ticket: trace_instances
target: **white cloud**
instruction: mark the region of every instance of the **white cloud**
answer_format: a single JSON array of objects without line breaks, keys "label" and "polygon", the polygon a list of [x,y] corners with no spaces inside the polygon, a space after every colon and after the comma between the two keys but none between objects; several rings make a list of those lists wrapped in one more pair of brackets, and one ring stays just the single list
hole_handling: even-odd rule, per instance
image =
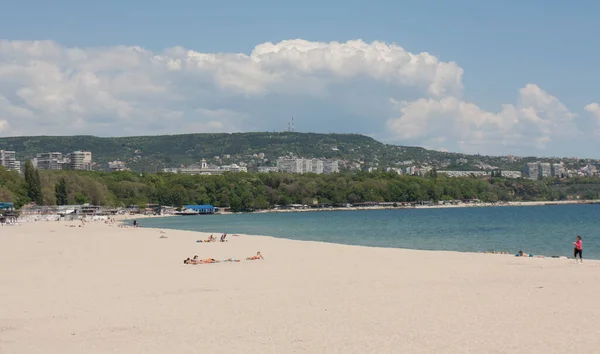
[{"label": "white cloud", "polygon": [[593,127],[595,136],[600,136],[600,104],[596,103],[590,103],[584,107],[584,110],[588,112],[593,116],[595,121]]},{"label": "white cloud", "polygon": [[[51,41],[0,41],[0,131],[3,135],[70,134],[91,134],[105,136],[205,132],[232,132],[283,129],[291,116],[302,117],[296,123],[306,131],[366,133],[392,142],[471,152],[504,153],[511,149],[545,149],[552,140],[579,136],[575,116],[557,99],[531,83],[520,90],[517,103],[504,105],[498,113],[484,111],[477,104],[463,101],[462,68],[453,62],[445,62],[428,53],[410,53],[398,45],[379,42],[366,43],[360,40],[323,43],[298,39],[257,45],[250,53],[204,53],[175,46],[158,53],[136,46],[69,48]],[[591,112],[600,112],[597,104],[585,108]]]},{"label": "white cloud", "polygon": [[592,103],[587,105],[583,108],[590,113],[599,120],[599,124],[600,122],[600,104],[596,103]]},{"label": "white cloud", "polygon": [[158,54],[139,47],[68,48],[51,41],[0,41],[0,111],[10,125],[3,134],[64,134],[87,133],[107,135],[177,132],[201,132],[253,130],[257,127],[270,128],[259,124],[264,117],[247,118],[248,112],[238,112],[240,105],[257,101],[263,112],[281,102],[264,100],[271,95],[303,96],[323,99],[332,93],[327,89],[350,80],[370,80],[425,95],[441,96],[449,93],[460,94],[462,87],[462,69],[455,63],[442,61],[427,53],[413,54],[398,46],[379,42],[367,43],[360,41],[322,43],[297,40],[259,44],[249,55],[241,53],[203,53],[179,47],[170,48]]},{"label": "white cloud", "polygon": [[399,113],[399,117],[388,120],[388,127],[401,139],[435,142],[437,140],[443,143],[451,136],[456,142],[455,149],[472,153],[496,153],[526,147],[543,150],[551,140],[574,138],[581,134],[576,124],[576,115],[572,113],[555,97],[533,84],[529,84],[519,90],[518,104],[505,104],[499,113],[488,112],[473,103],[466,102],[454,96],[445,97],[441,99],[425,98],[414,101],[392,101]]}]

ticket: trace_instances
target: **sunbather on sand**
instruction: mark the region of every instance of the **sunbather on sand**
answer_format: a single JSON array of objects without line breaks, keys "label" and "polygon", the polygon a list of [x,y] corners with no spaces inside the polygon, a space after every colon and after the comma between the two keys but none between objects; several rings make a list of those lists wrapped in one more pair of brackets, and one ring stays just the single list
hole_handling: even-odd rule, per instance
[{"label": "sunbather on sand", "polygon": [[198,256],[196,256],[192,259],[186,258],[188,259],[184,260],[184,264],[196,264],[213,263],[217,263],[221,261],[211,258],[203,260],[199,259]]},{"label": "sunbather on sand", "polygon": [[515,256],[520,257],[533,257],[533,254],[529,254],[525,253],[521,250],[516,254],[515,255]]},{"label": "sunbather on sand", "polygon": [[253,260],[264,259],[264,258],[259,250],[256,255],[251,257],[247,257],[246,260]]},{"label": "sunbather on sand", "polygon": [[234,258],[231,258],[223,260],[220,262],[240,262],[240,260]]}]

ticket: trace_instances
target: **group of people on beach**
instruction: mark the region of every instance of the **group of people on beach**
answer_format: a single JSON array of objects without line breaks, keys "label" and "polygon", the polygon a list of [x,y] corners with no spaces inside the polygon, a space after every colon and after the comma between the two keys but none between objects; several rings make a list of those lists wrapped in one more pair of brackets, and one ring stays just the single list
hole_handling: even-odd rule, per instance
[{"label": "group of people on beach", "polygon": [[[203,259],[199,259],[198,255],[195,255],[192,259],[188,258],[184,260],[184,264],[190,264],[194,265],[199,264],[216,263],[227,262],[239,262],[241,261],[235,258],[230,258],[222,260],[217,260],[213,258]],[[264,259],[264,258],[259,250],[255,256],[247,257],[246,260],[255,260]]]},{"label": "group of people on beach", "polygon": [[[199,240],[196,242],[216,242],[217,240],[218,239],[211,234],[207,240]],[[220,236],[219,242],[227,242],[226,238],[228,234],[224,233]]]}]

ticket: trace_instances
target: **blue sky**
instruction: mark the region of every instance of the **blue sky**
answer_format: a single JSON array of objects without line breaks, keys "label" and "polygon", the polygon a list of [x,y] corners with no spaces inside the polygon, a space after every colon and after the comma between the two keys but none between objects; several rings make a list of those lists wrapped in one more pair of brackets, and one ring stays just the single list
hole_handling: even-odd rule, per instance
[{"label": "blue sky", "polygon": [[[202,53],[250,53],[256,45],[267,42],[277,43],[287,39],[301,39],[311,42],[342,42],[358,39],[396,44],[411,53],[427,52],[444,62],[456,62],[463,71],[461,82],[464,89],[456,95],[462,101],[476,104],[481,110],[498,113],[504,104],[518,105],[519,90],[532,83],[560,101],[574,116],[583,135],[565,137],[557,144],[520,145],[512,141],[482,150],[493,154],[512,153],[524,154],[600,156],[588,150],[598,148],[590,131],[596,129],[594,110],[585,111],[584,106],[600,101],[598,56],[600,49],[596,44],[600,34],[597,16],[600,11],[600,3],[584,0],[573,3],[558,1],[415,1],[407,2],[369,1],[308,1],[289,3],[270,1],[222,1],[218,2],[190,1],[151,2],[134,0],[125,2],[109,0],[102,2],[61,1],[25,1],[4,3],[0,12],[0,34],[4,40],[50,40],[65,48],[107,48],[120,45],[139,46],[156,54],[176,45]],[[423,145],[434,148],[472,152],[480,149],[453,142],[459,138],[453,136],[412,138],[406,134],[389,134],[390,124],[369,128],[357,122],[364,122],[369,110],[357,108],[363,118],[352,121],[359,131],[390,142]],[[311,122],[304,130],[331,131],[340,126],[335,116],[345,117],[354,113],[341,107],[347,107],[340,97],[351,97],[351,93],[320,100],[305,100],[294,95],[284,97],[290,107],[311,105],[310,114],[316,116],[325,111],[331,126],[322,119],[307,117],[301,121]],[[372,91],[378,93],[370,105],[375,110],[390,100],[417,100],[418,96],[403,90],[391,92],[386,88],[380,86]],[[223,106],[206,108],[237,112],[235,107],[245,107],[244,115],[254,101],[244,97],[236,99],[219,99]],[[258,120],[266,109],[256,109],[246,120]],[[270,94],[255,100],[268,107]],[[4,113],[8,125],[16,119]],[[24,104],[18,100],[7,99],[15,106]],[[254,130],[246,122],[240,130]],[[23,128],[5,132],[11,134],[22,132]],[[550,135],[550,141],[558,141],[557,135]],[[6,91],[4,97],[11,97],[11,92]],[[258,128],[270,128],[258,124]]]}]

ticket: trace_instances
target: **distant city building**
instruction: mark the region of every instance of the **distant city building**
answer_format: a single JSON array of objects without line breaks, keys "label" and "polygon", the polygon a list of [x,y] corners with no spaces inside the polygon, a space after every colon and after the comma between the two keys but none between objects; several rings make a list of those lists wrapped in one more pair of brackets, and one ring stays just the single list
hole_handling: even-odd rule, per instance
[{"label": "distant city building", "polygon": [[235,172],[247,172],[247,167],[243,166],[239,166],[236,164],[230,164],[232,165],[220,166],[219,168],[224,171]]},{"label": "distant city building", "polygon": [[322,160],[317,159],[313,159],[312,162],[312,173],[319,174],[325,173],[324,172],[324,164]]},{"label": "distant city building", "polygon": [[36,155],[35,162],[35,167],[41,170],[60,170],[69,166],[69,160],[64,158],[62,153],[58,152],[43,152],[45,153],[40,153]]},{"label": "distant city building", "polygon": [[397,168],[389,167],[386,170],[386,172],[394,172],[400,175],[404,174],[403,173],[403,170],[401,168]]},{"label": "distant city building", "polygon": [[278,167],[274,166],[260,166],[257,168],[259,173],[263,173],[276,172],[279,170]]},{"label": "distant city building", "polygon": [[446,175],[449,177],[469,177],[473,176],[478,177],[486,177],[490,174],[489,173],[485,171],[452,171],[440,170],[442,171],[437,171],[438,174]]},{"label": "distant city building", "polygon": [[178,173],[192,175],[218,175],[222,174],[226,172],[247,172],[247,167],[234,164],[223,166],[209,165],[206,160],[207,159],[202,159],[200,165],[194,164],[186,167],[176,168],[166,168],[161,171],[171,173]]},{"label": "distant city building", "polygon": [[126,163],[122,161],[117,161],[108,162],[107,165],[107,169],[109,172],[124,171],[129,171],[130,169],[126,167]]},{"label": "distant city building", "polygon": [[[75,151],[68,154],[67,156],[69,169],[76,170],[92,170],[92,153],[88,151]],[[38,162],[39,165],[39,159]]]},{"label": "distant city building", "polygon": [[552,176],[559,178],[567,177],[566,176],[566,172],[564,164],[562,162],[560,163],[556,163],[552,164],[552,170],[551,172]]},{"label": "distant city building", "polygon": [[276,162],[277,170],[282,172],[291,173],[314,173],[318,174],[339,172],[338,160],[333,160],[309,159],[280,157]]},{"label": "distant city building", "polygon": [[527,178],[532,179],[536,179],[536,181],[539,177],[539,165],[536,161],[531,163],[527,163],[525,166],[524,172]]},{"label": "distant city building", "polygon": [[11,170],[20,171],[20,167],[21,167],[20,161],[16,160],[16,151],[0,150],[0,165],[5,167],[6,169]]},{"label": "distant city building", "polygon": [[309,159],[302,159],[302,173],[311,173],[313,170],[313,160]]},{"label": "distant city building", "polygon": [[581,167],[581,172],[582,172],[584,176],[596,176],[597,174],[597,170],[596,166],[588,164],[587,165],[582,168]]},{"label": "distant city building", "polygon": [[522,177],[522,173],[519,171],[501,171],[500,173],[501,177],[508,178],[520,178]]},{"label": "distant city building", "polygon": [[285,158],[279,158],[276,163],[279,171],[289,173],[303,173],[303,159]]},{"label": "distant city building", "polygon": [[420,176],[426,176],[433,168],[430,166],[423,166],[415,170],[415,173]]},{"label": "distant city building", "polygon": [[323,163],[323,173],[328,174],[336,173],[339,172],[339,161],[337,160],[325,160]]},{"label": "distant city building", "polygon": [[539,163],[539,167],[538,168],[539,172],[539,176],[540,180],[542,178],[551,177],[552,175],[552,171],[551,164],[549,163]]}]

